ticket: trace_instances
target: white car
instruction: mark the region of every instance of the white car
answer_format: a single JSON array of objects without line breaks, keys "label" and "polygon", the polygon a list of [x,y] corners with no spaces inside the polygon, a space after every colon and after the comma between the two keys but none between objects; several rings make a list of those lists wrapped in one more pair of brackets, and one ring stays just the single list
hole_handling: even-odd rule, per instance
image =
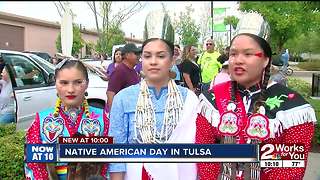
[{"label": "white car", "polygon": [[[54,66],[45,60],[36,55],[27,53],[23,53],[15,51],[0,50],[0,55],[8,65],[9,73],[13,86],[15,99],[17,123],[17,129],[27,129],[31,124],[35,117],[35,113],[44,109],[55,106],[57,95],[54,80]],[[104,107],[106,100],[106,93],[108,82],[104,80],[89,68],[88,67],[89,81],[88,94],[87,98],[90,105],[101,108]],[[38,72],[30,76],[25,76],[30,72]]]}]

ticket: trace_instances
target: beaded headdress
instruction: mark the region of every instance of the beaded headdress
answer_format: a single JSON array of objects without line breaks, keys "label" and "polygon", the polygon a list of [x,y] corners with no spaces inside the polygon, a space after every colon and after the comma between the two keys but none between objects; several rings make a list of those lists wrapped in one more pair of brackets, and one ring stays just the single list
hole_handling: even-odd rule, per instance
[{"label": "beaded headdress", "polygon": [[145,21],[144,34],[144,39],[157,38],[159,38],[167,40],[171,42],[172,43],[174,43],[174,31],[170,18],[168,14],[162,11],[158,10],[159,11],[151,11],[147,16]]},{"label": "beaded headdress", "polygon": [[244,33],[248,33],[256,35],[262,38],[267,41],[269,40],[270,34],[270,27],[268,23],[264,18],[263,16],[256,12],[243,12],[241,16],[236,29],[235,33],[236,35]]}]

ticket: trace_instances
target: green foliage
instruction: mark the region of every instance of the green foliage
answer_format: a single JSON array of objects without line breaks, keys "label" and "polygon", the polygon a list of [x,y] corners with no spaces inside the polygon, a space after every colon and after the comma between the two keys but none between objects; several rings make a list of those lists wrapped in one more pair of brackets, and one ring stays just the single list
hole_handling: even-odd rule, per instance
[{"label": "green foliage", "polygon": [[15,133],[16,129],[16,125],[13,123],[9,123],[11,124],[5,124],[7,125],[0,124],[0,137],[6,136],[11,134]]},{"label": "green foliage", "polygon": [[305,70],[312,71],[320,71],[320,60],[312,60],[314,61],[302,62],[298,62],[300,63],[296,66],[298,67]]},{"label": "green foliage", "polygon": [[117,26],[112,26],[108,28],[108,29],[101,33],[96,46],[96,50],[97,52],[111,54],[113,45],[120,44],[124,44],[125,42],[125,37],[124,39],[125,33]]},{"label": "green foliage", "polygon": [[314,10],[315,7],[307,4],[301,1],[284,1],[280,2],[272,1],[256,2],[242,1],[240,5],[240,10],[244,11],[248,11],[252,10],[261,13],[266,19],[269,23],[271,28],[271,44],[273,49],[278,53],[283,49],[283,45],[287,42],[288,39],[295,37],[304,32],[306,32],[312,29],[318,29],[319,26],[318,21],[314,22],[314,20],[319,19],[318,14]]},{"label": "green foliage", "polygon": [[320,53],[320,31],[318,32],[310,32],[303,34],[297,35],[297,36],[290,39],[286,42],[284,46],[290,50],[290,52],[293,52],[299,54],[308,52],[313,53],[315,54]]},{"label": "green foliage", "polygon": [[224,18],[224,24],[227,25],[231,25],[233,29],[236,29],[237,25],[239,21],[239,19],[237,17],[233,16],[228,16]]},{"label": "green foliage", "polygon": [[25,132],[23,131],[15,132],[15,128],[16,128],[15,124],[10,124],[6,125],[0,125],[0,131],[2,136],[0,136],[0,175],[1,179],[24,179],[24,150],[25,136]]},{"label": "green foliage", "polygon": [[301,95],[306,99],[310,98],[311,94],[311,84],[310,84],[307,82],[303,80],[296,78],[292,77],[288,77],[288,87],[293,90],[297,92]]},{"label": "green foliage", "polygon": [[183,44],[183,46],[190,45],[196,45],[200,36],[200,32],[199,29],[200,29],[199,25],[196,25],[194,20],[191,18],[191,14],[194,10],[191,6],[191,5],[186,7],[185,12],[181,12],[179,17],[179,21],[177,24],[176,29],[177,35],[178,33],[181,37],[181,44]]},{"label": "green foliage", "polygon": [[[80,28],[77,25],[73,24],[73,40],[72,51],[72,55],[78,54],[79,53],[81,48],[84,46],[84,42],[81,36]],[[61,32],[60,32],[56,41],[56,45],[57,51],[61,53],[62,52],[61,41]]]},{"label": "green foliage", "polygon": [[314,99],[308,99],[307,101],[311,104],[315,111],[317,120],[317,125],[315,131],[315,136],[314,134],[316,142],[316,143],[320,144],[320,100]]}]

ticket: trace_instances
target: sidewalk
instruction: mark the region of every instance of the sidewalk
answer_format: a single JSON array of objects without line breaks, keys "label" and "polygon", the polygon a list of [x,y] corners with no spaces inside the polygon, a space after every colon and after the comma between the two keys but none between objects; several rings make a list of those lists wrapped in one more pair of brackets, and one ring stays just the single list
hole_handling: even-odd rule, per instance
[{"label": "sidewalk", "polygon": [[320,153],[318,153],[310,152],[308,157],[308,161],[307,168],[305,173],[304,180],[320,180],[320,168],[319,170],[320,164]]}]

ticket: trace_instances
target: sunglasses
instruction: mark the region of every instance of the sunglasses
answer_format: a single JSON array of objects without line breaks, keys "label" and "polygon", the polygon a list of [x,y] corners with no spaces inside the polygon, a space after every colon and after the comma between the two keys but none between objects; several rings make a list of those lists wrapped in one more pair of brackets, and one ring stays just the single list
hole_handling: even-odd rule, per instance
[{"label": "sunglasses", "polygon": [[213,43],[207,43],[206,45],[208,46],[209,45],[213,45]]}]

